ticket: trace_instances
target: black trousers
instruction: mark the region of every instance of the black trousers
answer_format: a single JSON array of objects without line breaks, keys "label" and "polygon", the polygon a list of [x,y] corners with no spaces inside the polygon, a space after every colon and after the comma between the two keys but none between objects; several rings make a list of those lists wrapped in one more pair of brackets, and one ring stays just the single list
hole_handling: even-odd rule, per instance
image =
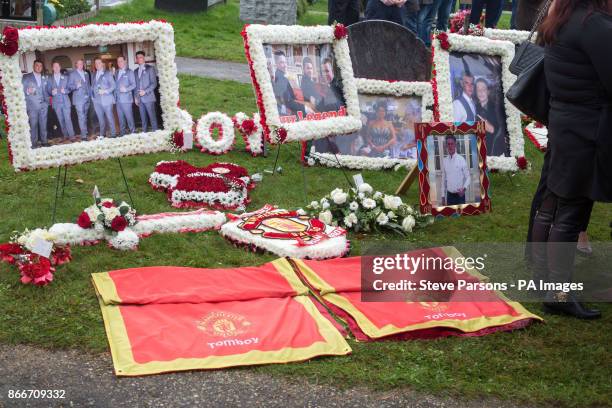
[{"label": "black trousers", "polygon": [[458,205],[465,204],[465,195],[460,195],[456,193],[447,192],[447,205]]},{"label": "black trousers", "polygon": [[472,7],[470,17],[470,24],[478,24],[480,20],[481,15],[484,8],[486,8],[485,23],[485,27],[490,28],[494,28],[497,24],[499,19],[500,13],[500,9],[503,7],[502,0],[472,0]]},{"label": "black trousers", "polygon": [[359,0],[329,0],[328,5],[328,24],[332,25],[335,21],[346,26],[353,24],[359,21],[360,9]]}]

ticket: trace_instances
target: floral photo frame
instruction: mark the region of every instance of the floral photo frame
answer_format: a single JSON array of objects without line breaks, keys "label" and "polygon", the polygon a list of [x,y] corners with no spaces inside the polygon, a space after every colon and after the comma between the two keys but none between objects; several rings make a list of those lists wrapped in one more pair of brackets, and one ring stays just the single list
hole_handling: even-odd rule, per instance
[{"label": "floral photo frame", "polygon": [[[454,34],[440,33],[434,38],[433,47],[434,53],[435,77],[434,94],[437,99],[441,121],[474,121],[483,120],[482,116],[473,115],[473,119],[457,118],[457,83],[459,79],[469,81],[469,79],[461,78],[461,64],[469,69],[466,59],[473,61],[479,59],[482,64],[496,65],[498,71],[480,72],[480,77],[473,73],[469,74],[472,78],[472,85],[476,88],[475,81],[489,81],[495,84],[496,105],[498,113],[496,126],[487,124],[487,129],[495,129],[499,126],[505,127],[504,138],[502,142],[506,144],[494,152],[490,145],[487,154],[487,164],[490,169],[501,171],[517,171],[522,167],[518,164],[524,160],[524,141],[521,125],[520,111],[505,98],[505,93],[517,78],[509,70],[509,66],[514,56],[516,46],[510,41],[493,40],[479,36],[467,36]],[[477,90],[474,88],[472,106],[475,106]],[[487,144],[490,138],[487,130]],[[498,153],[505,149],[503,154]]]},{"label": "floral photo frame", "polygon": [[[491,201],[489,195],[489,181],[487,173],[487,164],[484,122],[468,123],[436,122],[416,124],[416,131],[418,160],[420,209],[421,213],[436,216],[477,215],[491,211]],[[467,186],[459,197],[452,186],[458,183],[463,187]],[[454,151],[449,150],[450,139],[454,140]]]},{"label": "floral photo frame", "polygon": [[[260,115],[260,121],[266,141],[273,144],[295,141],[313,140],[332,135],[351,133],[360,129],[361,125],[356,87],[347,40],[348,31],[342,25],[305,27],[300,26],[264,25],[246,25],[242,33],[244,39],[245,51],[250,70]],[[334,79],[341,84],[340,99],[345,99],[340,109],[321,109],[312,107],[301,114],[294,113],[284,114],[279,103],[280,94],[278,83],[273,81],[274,69],[271,65],[276,65],[276,55],[282,54],[285,60],[285,53],[280,47],[293,48],[291,58],[295,63],[289,65],[293,69],[291,81],[283,79],[288,84],[293,81],[292,92],[297,86],[298,78],[304,78],[305,58],[309,58],[316,71],[324,71],[325,60],[318,60],[324,52],[333,58]],[[306,105],[305,92],[300,103]],[[312,81],[319,84],[325,81]]]},{"label": "floral photo frame", "polygon": [[[174,31],[171,24],[161,21],[150,21],[141,23],[97,24],[69,27],[34,27],[19,30],[19,50],[13,57],[0,53],[0,64],[2,92],[4,100],[4,112],[7,122],[10,159],[14,168],[19,171],[56,167],[130,155],[172,150],[170,142],[174,133],[181,131],[191,133],[192,121],[190,114],[179,108],[179,84],[175,59]],[[59,48],[97,46],[103,47],[115,44],[147,42],[153,42],[156,53],[156,65],[160,99],[161,115],[164,125],[163,130],[141,133],[134,133],[115,138],[102,138],[33,149],[30,135],[30,128],[23,87],[20,59],[27,52],[42,52]]]},{"label": "floral photo frame", "polygon": [[[357,78],[356,83],[360,101],[360,108],[362,119],[362,133],[367,127],[367,108],[371,108],[371,99],[378,97],[382,101],[387,99],[401,101],[405,105],[418,100],[418,118],[413,118],[415,122],[428,122],[433,120],[433,95],[431,83],[424,82],[389,81]],[[371,157],[364,155],[347,154],[340,151],[336,154],[324,151],[317,151],[317,142],[314,142],[310,148],[306,160],[309,165],[319,164],[332,167],[344,167],[352,169],[369,169],[373,170],[393,168],[397,166],[401,166],[410,168],[416,166],[416,147],[412,157],[405,155],[401,158],[390,155],[383,157]],[[362,137],[359,132],[352,135],[344,135],[336,136],[337,146],[341,142],[348,142],[357,137]],[[406,128],[400,126],[400,131],[404,130],[413,134],[414,130],[414,124]],[[401,120],[402,112],[395,112],[396,119]],[[396,108],[403,104],[398,102]],[[395,143],[399,148],[400,141]]]}]

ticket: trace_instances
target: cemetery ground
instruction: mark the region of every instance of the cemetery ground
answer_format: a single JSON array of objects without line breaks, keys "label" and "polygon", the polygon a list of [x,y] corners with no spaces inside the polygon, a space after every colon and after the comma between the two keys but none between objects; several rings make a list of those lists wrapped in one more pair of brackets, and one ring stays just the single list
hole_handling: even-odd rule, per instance
[{"label": "cemetery ground", "polygon": [[[359,343],[349,340],[354,353],[347,357],[319,358],[307,362],[235,369],[210,374],[211,378],[224,376],[239,382],[241,375],[261,381],[294,381],[346,389],[355,387],[398,395],[413,393],[446,397],[467,403],[493,399],[502,403],[582,407],[609,405],[612,398],[610,335],[612,331],[612,304],[599,304],[604,318],[594,322],[544,315],[546,323],[533,325],[524,330],[475,338],[455,338],[393,342]],[[90,279],[92,273],[137,266],[174,265],[209,268],[258,265],[276,258],[272,255],[258,255],[232,247],[217,232],[156,235],[142,240],[138,251],[118,252],[101,245],[73,248],[73,262],[59,267],[52,284],[42,288],[20,284],[18,271],[4,264],[0,265],[0,338],[3,350],[30,347],[37,356],[48,350],[61,366],[61,356],[77,356],[85,361],[107,359],[107,370],[94,371],[111,380],[110,356],[98,303]],[[273,176],[263,171],[272,168],[277,149],[272,148],[267,158],[251,158],[240,139],[233,151],[221,157],[206,155],[196,150],[178,155],[164,153],[122,158],[136,208],[141,214],[170,211],[165,194],[153,191],[146,180],[159,160],[183,159],[199,167],[217,161],[235,162],[246,167],[250,173],[263,173],[264,179],[252,192],[251,210],[268,203],[294,209],[321,197],[337,187],[349,188],[341,170],[321,167],[302,168],[297,158],[299,150],[298,144],[283,145],[279,161],[283,173]],[[520,242],[525,238],[530,201],[538,181],[543,155],[527,142],[526,155],[532,166],[531,170],[513,176],[491,173],[492,212],[481,216],[444,219],[407,237],[405,242],[459,245],[466,242]],[[4,137],[0,143],[1,242],[7,241],[14,230],[50,226],[57,169],[34,171],[16,174],[9,164],[6,141]],[[64,196],[58,204],[57,222],[74,222],[81,210],[91,204],[94,185],[98,185],[102,195],[127,200],[117,160],[109,160],[69,167]],[[220,81],[180,75],[181,105],[197,118],[204,112],[217,110],[233,114],[239,111],[250,113],[256,109],[251,86],[228,81]],[[588,232],[594,241],[609,241],[612,208],[597,203]],[[364,179],[376,189],[392,193],[405,175],[405,170],[395,171],[362,171]],[[359,255],[366,244],[373,242],[395,242],[399,237],[390,235],[372,236],[349,234],[353,247],[351,255]],[[162,388],[196,375],[192,373],[153,376]],[[418,203],[416,186],[412,186],[404,201],[414,205]],[[531,312],[542,314],[538,304],[524,304]],[[205,372],[195,378],[209,378]],[[585,262],[598,262],[597,256]],[[301,172],[306,178],[305,192]],[[3,352],[9,360],[12,353]]]}]

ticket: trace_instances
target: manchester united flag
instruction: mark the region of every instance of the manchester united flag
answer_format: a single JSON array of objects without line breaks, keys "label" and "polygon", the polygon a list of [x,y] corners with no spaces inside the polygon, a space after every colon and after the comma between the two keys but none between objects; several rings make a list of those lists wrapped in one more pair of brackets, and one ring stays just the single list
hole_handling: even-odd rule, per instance
[{"label": "manchester united flag", "polygon": [[144,375],[172,371],[302,361],[321,355],[346,355],[352,351],[337,329],[321,313],[308,297],[308,290],[299,280],[288,261],[280,259],[258,267],[219,269],[208,269],[177,267],[153,267],[129,269],[93,274],[93,282],[99,298],[116,374],[120,376]]},{"label": "manchester united flag", "polygon": [[[388,281],[392,281],[396,287],[400,284],[416,287],[422,282],[450,285],[455,289],[445,291],[423,290],[393,292],[389,290],[372,291],[372,282],[363,268],[372,268],[372,257],[356,257],[319,261],[291,259],[296,271],[325,305],[346,322],[356,339],[362,341],[389,339],[433,338],[448,336],[479,336],[495,332],[522,328],[541,318],[529,312],[518,303],[510,301],[496,290],[471,290],[487,279],[472,268],[458,272],[456,260],[463,257],[455,247],[442,247],[416,251],[394,257],[401,261],[413,259],[421,261],[400,263],[402,267],[418,266],[408,272],[395,268],[385,271]],[[370,275],[379,280],[374,287],[381,285],[383,272]],[[425,261],[441,266],[429,269],[423,268]],[[400,276],[410,276],[409,280],[399,280]],[[402,301],[397,300],[398,293],[403,297]],[[445,267],[443,260],[451,260]]]}]

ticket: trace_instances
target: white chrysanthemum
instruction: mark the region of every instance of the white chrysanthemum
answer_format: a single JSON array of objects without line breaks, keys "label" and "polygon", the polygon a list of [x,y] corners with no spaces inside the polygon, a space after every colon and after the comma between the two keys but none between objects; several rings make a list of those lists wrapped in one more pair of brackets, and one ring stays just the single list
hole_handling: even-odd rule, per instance
[{"label": "white chrysanthemum", "polygon": [[310,206],[314,209],[318,209],[319,207],[319,202],[317,201],[312,201],[310,204]]},{"label": "white chrysanthemum", "polygon": [[380,225],[384,225],[388,223],[389,219],[385,213],[383,212],[381,212],[376,219],[377,223]]},{"label": "white chrysanthemum", "polygon": [[365,198],[362,203],[363,207],[367,209],[371,209],[376,208],[376,203],[373,199],[369,198]]},{"label": "white chrysanthemum", "polygon": [[352,201],[349,205],[349,209],[352,211],[357,211],[359,209],[359,205],[356,201]]},{"label": "white chrysanthemum", "polygon": [[383,200],[384,205],[386,209],[392,210],[396,210],[402,205],[402,201],[400,197],[396,196],[388,195],[386,195]]},{"label": "white chrysanthemum", "polygon": [[332,213],[328,210],[320,212],[318,218],[323,222],[328,225],[331,225],[333,218]]},{"label": "white chrysanthemum", "polygon": [[413,216],[411,215],[407,215],[402,222],[402,228],[407,232],[412,232],[413,229],[416,224],[416,222]]},{"label": "white chrysanthemum", "polygon": [[358,219],[356,215],[354,213],[350,213],[347,217],[344,218],[344,223],[347,228],[351,228],[352,227],[356,224],[358,223]]},{"label": "white chrysanthemum", "polygon": [[380,199],[383,195],[384,194],[379,191],[378,190],[375,194],[374,192],[373,198],[376,200]]}]

